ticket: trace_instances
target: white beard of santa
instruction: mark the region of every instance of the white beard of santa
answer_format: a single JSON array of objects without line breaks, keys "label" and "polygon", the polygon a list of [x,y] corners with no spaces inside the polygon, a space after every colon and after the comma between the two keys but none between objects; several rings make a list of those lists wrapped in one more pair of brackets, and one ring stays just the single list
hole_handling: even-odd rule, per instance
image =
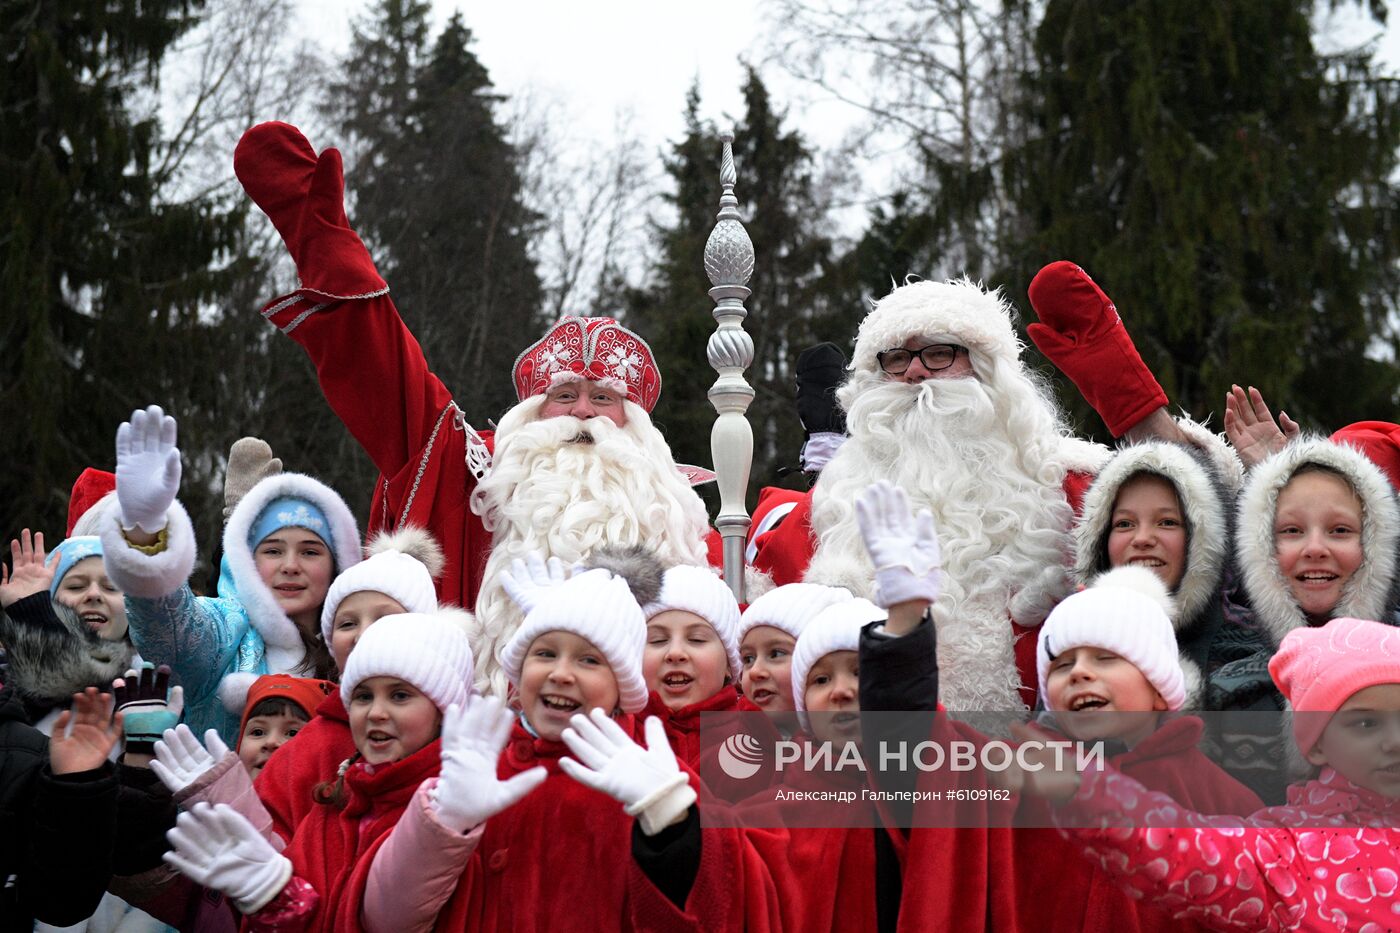
[{"label": "white beard of santa", "polygon": [[836,393],[847,414],[850,437],[822,473],[813,493],[812,526],[818,544],[804,580],[846,587],[860,596],[873,596],[873,568],[859,532],[853,504],[865,486],[883,477],[903,487],[914,511],[928,507],[936,520],[944,572],[941,595],[932,608],[937,628],[941,700],[950,711],[1023,710],[1009,617],[1024,625],[1037,625],[1069,590],[1072,512],[1063,494],[1065,432],[1047,395],[1017,363],[996,363],[974,350],[971,359],[978,377],[928,380],[914,386],[858,369]]},{"label": "white beard of santa", "polygon": [[586,559],[596,547],[645,545],[664,566],[707,563],[708,516],[703,503],[677,468],[668,445],[641,406],[625,400],[626,426],[620,427],[604,416],[583,420],[569,416],[537,418],[545,396],[534,396],[516,405],[498,422],[492,468],[472,493],[471,507],[494,537],[477,600],[472,641],[478,691],[506,698],[509,684],[496,656],[522,622],[524,615],[505,592],[499,574],[532,550],[561,559],[567,566]]}]

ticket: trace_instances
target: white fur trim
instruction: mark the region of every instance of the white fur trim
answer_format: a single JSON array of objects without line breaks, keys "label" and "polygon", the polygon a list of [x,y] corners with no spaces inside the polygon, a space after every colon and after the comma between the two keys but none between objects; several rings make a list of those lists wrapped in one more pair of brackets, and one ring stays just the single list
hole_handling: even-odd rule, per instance
[{"label": "white fur trim", "polygon": [[630,390],[625,381],[614,377],[608,377],[601,379],[590,379],[582,374],[569,370],[562,370],[551,374],[550,389],[564,383],[590,381],[597,385],[618,393],[625,398]]},{"label": "white fur trim", "polygon": [[894,289],[890,294],[878,301],[859,326],[851,369],[880,372],[876,355],[884,350],[899,346],[912,337],[921,337],[935,342],[944,341],[980,351],[990,357],[1014,362],[1024,347],[1015,332],[1015,311],[999,290],[986,290],[980,283],[965,278],[943,282],[912,281]]},{"label": "white fur trim", "polygon": [[777,585],[772,575],[746,564],[744,568],[744,576],[745,580],[744,591],[746,604],[751,604],[764,595],[776,589]]},{"label": "white fur trim", "polygon": [[1205,694],[1205,679],[1198,665],[1185,654],[1181,653],[1178,658],[1182,673],[1185,693],[1185,698],[1182,706],[1182,710],[1204,710]]},{"label": "white fur trim", "polygon": [[1063,437],[1060,441],[1057,459],[1060,466],[1068,472],[1095,474],[1112,458],[1114,452],[1105,445],[1073,437]]},{"label": "white fur trim", "polygon": [[1279,494],[1300,466],[1311,463],[1329,467],[1346,477],[1362,502],[1362,564],[1345,587],[1331,617],[1384,619],[1396,579],[1396,549],[1400,539],[1400,514],[1392,487],[1381,469],[1355,449],[1315,436],[1297,440],[1253,467],[1239,502],[1238,555],[1244,584],[1260,627],[1268,634],[1275,650],[1288,632],[1308,625],[1276,561],[1273,528]]},{"label": "white fur trim", "polygon": [[1237,495],[1243,486],[1244,478],[1244,467],[1237,453],[1224,435],[1213,432],[1203,423],[1199,423],[1184,414],[1176,419],[1177,427],[1195,447],[1199,449],[1211,463],[1218,478],[1232,495]]},{"label": "white fur trim", "polygon": [[120,524],[118,509],[107,509],[101,514],[100,533],[103,547],[105,568],[113,584],[126,595],[154,600],[174,592],[187,582],[194,566],[196,546],[192,524],[185,510],[178,500],[173,502],[166,514],[167,548],[158,554],[149,555],[137,550],[125,540]]},{"label": "white fur trim", "polygon": [[301,636],[295,624],[281,609],[271,591],[259,576],[247,538],[253,523],[266,505],[280,496],[298,497],[313,502],[322,512],[331,526],[332,540],[327,542],[334,557],[337,574],[360,562],[361,556],[358,525],[343,499],[323,483],[303,474],[285,472],[267,477],[255,484],[239,502],[226,523],[223,540],[224,553],[239,599],[253,626],[265,643],[269,671],[277,673],[290,671],[300,664],[305,652]]},{"label": "white fur trim", "polygon": [[73,530],[67,537],[94,536],[100,535],[106,513],[118,507],[115,489],[100,498],[82,514],[74,524]]},{"label": "white fur trim", "polygon": [[1165,441],[1148,441],[1125,446],[1105,465],[1085,494],[1081,516],[1075,527],[1075,574],[1080,583],[1087,583],[1108,568],[1104,548],[1115,502],[1123,485],[1134,475],[1145,473],[1163,477],[1176,488],[1188,529],[1188,543],[1183,578],[1176,588],[1172,621],[1177,633],[1190,625],[1218,592],[1229,545],[1228,513],[1230,506],[1201,463],[1184,446]]},{"label": "white fur trim", "polygon": [[246,705],[248,692],[253,684],[261,675],[249,672],[233,672],[226,675],[220,680],[217,690],[218,697],[225,710],[230,714],[241,717]]}]

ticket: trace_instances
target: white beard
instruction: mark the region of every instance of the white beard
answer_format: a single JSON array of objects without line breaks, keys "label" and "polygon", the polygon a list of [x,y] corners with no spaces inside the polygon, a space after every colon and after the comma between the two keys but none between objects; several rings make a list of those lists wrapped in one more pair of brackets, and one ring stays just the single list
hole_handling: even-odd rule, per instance
[{"label": "white beard", "polygon": [[[536,420],[543,396],[517,404],[500,422],[491,470],[472,493],[471,506],[495,537],[477,598],[472,642],[478,691],[506,698],[509,684],[496,656],[523,622],[523,613],[505,593],[499,573],[531,551],[560,558],[567,566],[585,559],[596,547],[644,545],[665,565],[707,565],[706,537],[710,523],[703,503],[676,468],[668,446],[641,407],[627,401],[627,426],[621,429],[603,416],[584,421],[566,415]],[[592,436],[593,443],[575,442],[582,435]]]},{"label": "white beard", "polygon": [[1068,592],[1072,513],[1062,491],[1065,469],[1058,454],[1062,437],[1053,409],[1023,374],[991,392],[979,379],[932,380],[910,386],[858,371],[837,395],[847,411],[851,436],[822,473],[813,493],[812,524],[818,545],[804,580],[847,587],[859,595],[872,595],[874,570],[859,531],[853,503],[867,485],[884,477],[904,489],[914,510],[929,508],[937,525],[944,573],[941,593],[932,610],[937,629],[941,700],[952,711],[1022,710],[1010,617],[1023,625],[1039,625],[1052,606]]}]

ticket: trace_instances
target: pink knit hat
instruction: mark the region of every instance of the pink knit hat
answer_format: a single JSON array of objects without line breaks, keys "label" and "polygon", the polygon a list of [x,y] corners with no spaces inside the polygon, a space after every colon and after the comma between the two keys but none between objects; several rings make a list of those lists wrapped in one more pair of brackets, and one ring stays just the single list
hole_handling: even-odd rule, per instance
[{"label": "pink knit hat", "polygon": [[[1400,628],[1353,618],[1335,618],[1322,627],[1296,629],[1287,634],[1269,664],[1269,671],[1280,690],[1295,710],[1307,713],[1335,713],[1353,694],[1372,686],[1400,682]],[[1296,742],[1304,755],[1308,754],[1318,741],[1330,717],[1318,715],[1295,715],[1293,728]]]}]

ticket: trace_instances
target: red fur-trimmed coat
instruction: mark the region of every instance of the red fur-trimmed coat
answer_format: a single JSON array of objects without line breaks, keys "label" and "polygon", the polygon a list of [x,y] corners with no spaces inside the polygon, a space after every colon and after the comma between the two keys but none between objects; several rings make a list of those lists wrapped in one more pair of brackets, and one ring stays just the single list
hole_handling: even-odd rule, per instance
[{"label": "red fur-trimmed coat", "polygon": [[[592,933],[599,930],[727,931],[780,929],[776,893],[765,865],[737,829],[702,830],[701,864],[682,911],[645,876],[632,854],[633,821],[618,802],[571,779],[558,768],[559,759],[568,753],[563,743],[533,738],[518,723],[500,759],[499,776],[504,779],[542,764],[550,774],[545,782],[516,804],[488,820],[481,841],[469,859],[455,893],[438,918],[438,931],[500,931],[504,933]],[[619,722],[631,735],[638,726],[630,716]]]}]

